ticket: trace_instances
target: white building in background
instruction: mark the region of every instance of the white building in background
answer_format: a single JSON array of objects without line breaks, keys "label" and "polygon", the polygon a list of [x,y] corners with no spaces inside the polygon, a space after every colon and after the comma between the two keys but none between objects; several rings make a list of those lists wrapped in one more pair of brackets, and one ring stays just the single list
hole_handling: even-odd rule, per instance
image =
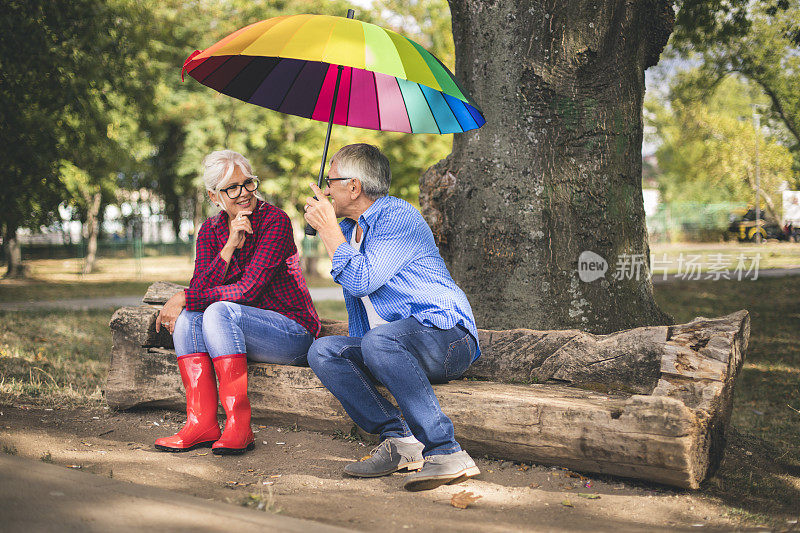
[{"label": "white building in background", "polygon": [[[141,221],[141,238],[143,243],[166,243],[175,242],[176,238],[171,222],[164,214],[163,202],[155,199],[143,202],[122,202],[119,206],[113,204],[105,206],[103,222],[103,233],[110,240],[124,240],[134,238],[131,218]],[[42,226],[36,232],[24,228],[19,230],[18,234],[21,244],[60,244],[81,242],[83,227],[80,221],[73,220],[74,210],[71,206],[59,205],[58,210],[60,221],[48,227]],[[189,220],[182,220],[178,237],[185,242],[189,240],[193,231],[193,222]]]},{"label": "white building in background", "polygon": [[660,194],[658,189],[647,188],[642,190],[643,196],[644,208],[646,216],[653,216],[657,212],[660,201]]},{"label": "white building in background", "polygon": [[782,225],[792,224],[796,227],[800,227],[800,191],[783,190],[782,193],[782,210],[783,216],[782,221]]}]

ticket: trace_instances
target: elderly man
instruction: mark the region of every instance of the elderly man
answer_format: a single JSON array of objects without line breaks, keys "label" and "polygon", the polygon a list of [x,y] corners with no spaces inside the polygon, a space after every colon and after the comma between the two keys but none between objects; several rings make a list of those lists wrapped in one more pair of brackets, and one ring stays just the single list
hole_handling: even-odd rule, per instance
[{"label": "elderly man", "polygon": [[[380,435],[381,442],[367,459],[347,465],[344,472],[355,477],[380,477],[402,469],[421,470],[408,476],[403,487],[413,492],[461,482],[480,473],[472,458],[456,443],[452,421],[442,412],[430,382],[441,383],[460,377],[479,354],[477,331],[470,305],[449,274],[435,244],[432,232],[419,212],[409,203],[388,195],[391,177],[388,160],[375,146],[354,143],[339,150],[332,159],[324,192],[312,184],[316,198],[307,198],[305,220],[317,230],[332,261],[332,277],[342,286],[349,318],[349,336],[327,336],[314,341],[308,353],[309,364],[326,387],[338,398],[349,415],[364,431]],[[396,399],[399,410],[376,390],[376,383],[382,383]],[[337,217],[345,218],[337,225]]]}]

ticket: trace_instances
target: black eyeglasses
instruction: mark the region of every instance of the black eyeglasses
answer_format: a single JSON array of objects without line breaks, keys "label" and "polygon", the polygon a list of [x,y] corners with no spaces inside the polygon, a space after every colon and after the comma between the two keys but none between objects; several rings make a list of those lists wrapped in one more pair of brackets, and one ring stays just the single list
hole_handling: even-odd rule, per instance
[{"label": "black eyeglasses", "polygon": [[324,180],[327,186],[327,187],[331,187],[331,182],[336,181],[342,181],[352,179],[350,178],[332,178],[326,177]]},{"label": "black eyeglasses", "polygon": [[248,192],[252,192],[257,189],[259,182],[258,178],[249,178],[239,185],[233,185],[229,187],[223,189],[219,192],[225,192],[229,199],[236,199],[241,196],[243,189],[247,190]]}]

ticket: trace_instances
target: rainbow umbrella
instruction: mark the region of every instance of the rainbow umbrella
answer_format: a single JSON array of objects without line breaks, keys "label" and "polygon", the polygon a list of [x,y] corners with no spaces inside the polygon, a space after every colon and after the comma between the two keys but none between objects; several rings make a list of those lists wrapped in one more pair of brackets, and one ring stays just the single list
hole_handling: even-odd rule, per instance
[{"label": "rainbow umbrella", "polygon": [[186,72],[202,84],[240,100],[285,113],[329,123],[318,181],[321,186],[332,124],[384,131],[445,134],[463,132],[481,127],[485,122],[482,112],[448,69],[422,46],[395,32],[353,18],[352,9],[346,17],[306,14],[275,17],[252,24],[236,31],[205,50],[192,53],[183,65],[182,74]]}]

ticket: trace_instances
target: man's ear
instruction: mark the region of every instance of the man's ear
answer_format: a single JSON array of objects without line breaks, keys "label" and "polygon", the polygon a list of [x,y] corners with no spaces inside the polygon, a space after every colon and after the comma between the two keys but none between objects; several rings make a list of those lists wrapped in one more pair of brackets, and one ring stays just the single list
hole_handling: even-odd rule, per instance
[{"label": "man's ear", "polygon": [[357,179],[351,179],[348,185],[349,189],[350,189],[351,199],[354,200],[360,196],[362,191],[361,181]]}]

